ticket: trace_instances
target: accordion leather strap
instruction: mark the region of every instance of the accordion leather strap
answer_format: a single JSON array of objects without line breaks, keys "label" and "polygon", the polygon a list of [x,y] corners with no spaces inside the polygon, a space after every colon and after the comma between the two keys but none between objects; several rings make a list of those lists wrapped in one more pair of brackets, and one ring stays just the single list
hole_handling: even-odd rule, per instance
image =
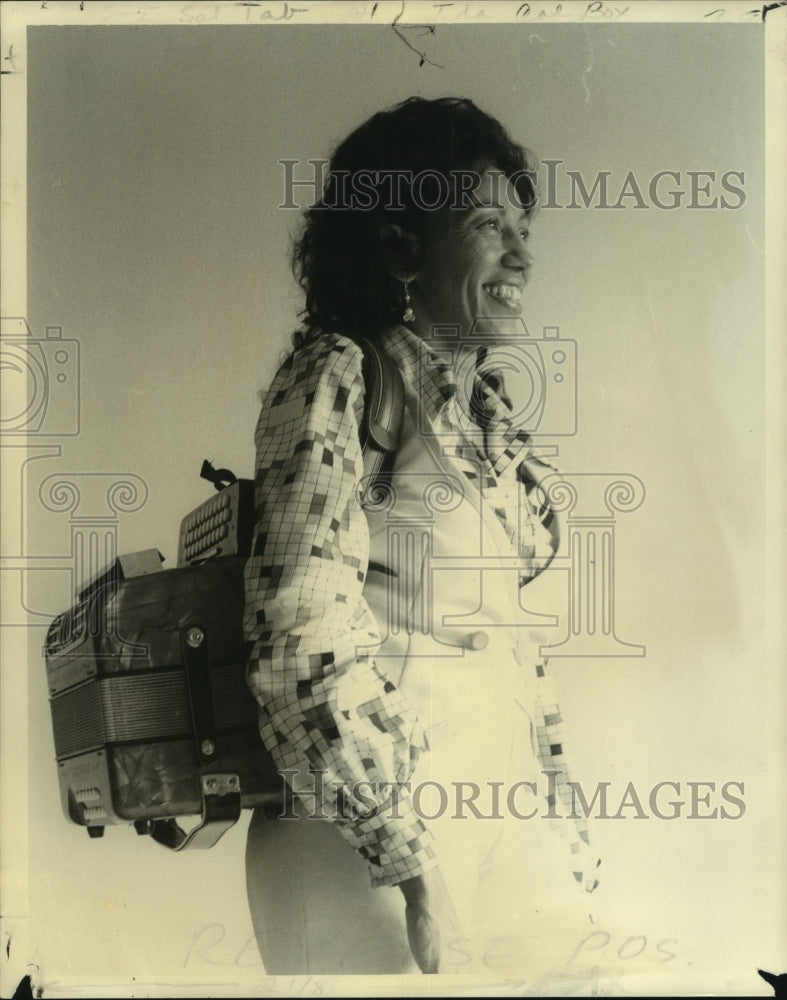
[{"label": "accordion leather strap", "polygon": [[182,660],[184,664],[198,763],[202,765],[211,763],[216,757],[216,742],[210,676],[209,646],[207,637],[202,629],[196,623],[183,628],[180,633],[180,645]]},{"label": "accordion leather strap", "polygon": [[376,484],[383,483],[390,477],[400,440],[405,408],[404,387],[401,373],[395,363],[369,339],[361,338],[359,342],[363,352],[362,366],[365,389],[364,418],[361,430],[361,440],[364,463],[364,476],[361,492],[361,506],[375,505],[377,498]]},{"label": "accordion leather strap", "polygon": [[[153,839],[172,850],[178,851],[192,848],[203,849],[213,847],[223,834],[237,822],[241,815],[242,807],[240,778],[238,774],[203,770],[200,776],[202,801],[202,818],[198,825],[187,834],[174,819],[155,821],[151,833]],[[209,644],[205,631],[195,623],[181,628],[180,645],[186,676],[197,760],[201,768],[215,761],[217,752],[210,680]]]},{"label": "accordion leather strap", "polygon": [[174,851],[190,849],[206,849],[215,845],[223,834],[237,822],[241,814],[241,794],[238,774],[210,773],[201,776],[203,808],[202,818],[199,824],[187,834],[174,819],[156,821],[151,832],[152,838],[158,843]]}]

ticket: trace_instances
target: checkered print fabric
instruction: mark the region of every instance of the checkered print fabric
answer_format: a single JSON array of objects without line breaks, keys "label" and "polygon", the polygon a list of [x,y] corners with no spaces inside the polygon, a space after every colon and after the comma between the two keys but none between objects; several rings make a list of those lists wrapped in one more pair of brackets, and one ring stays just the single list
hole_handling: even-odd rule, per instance
[{"label": "checkered print fabric", "polygon": [[[477,378],[465,401],[457,390],[456,368],[465,368],[467,359],[454,356],[454,365],[406,328],[398,327],[388,332],[382,343],[420,399],[426,421],[443,441],[443,450],[478,489],[484,501],[493,508],[521,560],[520,585],[524,586],[553,560],[558,540],[550,529],[554,516],[537,481],[544,475],[558,471],[534,444],[526,431],[516,427],[507,415],[511,408],[501,376]],[[536,693],[533,707],[538,759],[544,771],[551,775],[547,806],[561,818],[550,819],[550,826],[567,842],[574,879],[589,893],[597,886],[598,857],[590,850],[587,823],[581,816],[572,820],[563,817],[574,816],[574,800],[571,788],[571,761],[565,750],[564,728],[554,683],[543,657],[535,661]]]},{"label": "checkered print fabric", "polygon": [[[288,357],[265,396],[256,430],[255,532],[246,571],[245,633],[250,650],[247,682],[260,703],[260,734],[280,770],[293,771],[292,790],[306,798],[319,786],[324,813],[334,816],[344,836],[368,862],[374,885],[391,885],[430,869],[437,861],[427,828],[398,784],[408,781],[426,744],[419,721],[403,696],[369,656],[356,652],[381,642],[381,631],[363,596],[369,549],[368,529],[357,489],[364,470],[359,435],[364,393],[361,351],[349,338],[327,336]],[[453,369],[405,327],[386,332],[382,344],[422,403],[426,418],[448,441],[446,449],[493,507],[523,559],[523,583],[534,576],[555,554],[543,498],[524,464],[539,460],[529,438],[506,421],[504,393],[488,382],[479,387],[488,419],[484,428],[457,404]],[[539,755],[546,770],[560,771],[559,788],[566,778],[559,710],[550,691],[537,711]],[[579,856],[587,842],[586,830],[571,842],[572,853]],[[504,446],[492,461],[487,454],[492,433]],[[537,676],[547,678],[543,662]]]}]

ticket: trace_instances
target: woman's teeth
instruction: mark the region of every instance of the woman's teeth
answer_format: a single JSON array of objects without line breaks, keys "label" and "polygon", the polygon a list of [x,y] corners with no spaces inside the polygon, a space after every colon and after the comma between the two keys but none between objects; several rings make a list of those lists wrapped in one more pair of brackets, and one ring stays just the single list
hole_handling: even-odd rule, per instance
[{"label": "woman's teeth", "polygon": [[486,292],[496,299],[514,304],[520,302],[521,298],[521,289],[516,286],[508,284],[485,284],[483,286]]}]

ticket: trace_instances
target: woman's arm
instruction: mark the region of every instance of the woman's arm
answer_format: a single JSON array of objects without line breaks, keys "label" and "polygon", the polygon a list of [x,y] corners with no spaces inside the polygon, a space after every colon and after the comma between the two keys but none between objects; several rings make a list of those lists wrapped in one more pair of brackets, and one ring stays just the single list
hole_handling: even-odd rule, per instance
[{"label": "woman's arm", "polygon": [[347,339],[332,336],[299,351],[282,367],[264,401],[256,436],[257,457],[255,483],[256,523],[251,557],[247,562],[245,632],[250,645],[248,682],[260,705],[261,736],[280,770],[289,770],[292,788],[312,805],[316,771],[322,795],[322,814],[335,819],[347,840],[367,859],[375,885],[396,884],[429,870],[435,862],[428,832],[399,783],[408,781],[424,743],[420,725],[407,701],[377,667],[372,656],[380,641],[379,628],[362,594],[368,562],[368,527],[357,497],[363,466],[358,427],[363,413],[363,383],[360,348]]}]

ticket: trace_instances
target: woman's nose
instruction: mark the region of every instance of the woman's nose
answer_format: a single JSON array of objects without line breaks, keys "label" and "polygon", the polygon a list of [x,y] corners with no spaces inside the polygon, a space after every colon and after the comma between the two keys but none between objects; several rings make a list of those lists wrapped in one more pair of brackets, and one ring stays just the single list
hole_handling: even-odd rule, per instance
[{"label": "woman's nose", "polygon": [[533,256],[526,247],[521,235],[517,234],[509,238],[503,257],[503,265],[517,270],[526,271],[532,267],[533,261]]}]

